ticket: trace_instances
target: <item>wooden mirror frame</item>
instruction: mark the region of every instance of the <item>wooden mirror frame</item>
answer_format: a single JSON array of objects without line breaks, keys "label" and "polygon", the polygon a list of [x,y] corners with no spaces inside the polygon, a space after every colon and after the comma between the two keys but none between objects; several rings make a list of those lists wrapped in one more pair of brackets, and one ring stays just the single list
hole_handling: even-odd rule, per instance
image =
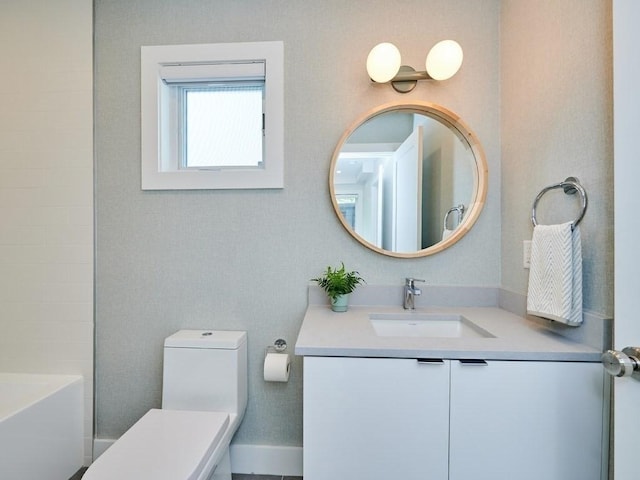
[{"label": "wooden mirror frame", "polygon": [[[336,214],[341,223],[351,236],[364,246],[383,255],[402,258],[416,258],[432,255],[440,252],[458,242],[473,226],[477,220],[484,206],[488,187],[488,168],[484,151],[477,137],[458,115],[445,108],[435,104],[420,101],[410,102],[393,102],[373,108],[354,121],[346,130],[341,137],[333,154],[330,166],[329,179],[329,185],[331,200]],[[396,252],[383,249],[369,242],[356,232],[346,221],[339,208],[335,189],[334,176],[337,163],[344,144],[357,128],[375,116],[394,111],[422,114],[437,120],[447,127],[464,142],[468,144],[475,159],[476,169],[474,173],[474,188],[471,198],[470,205],[462,222],[449,237],[427,248],[413,252]]]}]

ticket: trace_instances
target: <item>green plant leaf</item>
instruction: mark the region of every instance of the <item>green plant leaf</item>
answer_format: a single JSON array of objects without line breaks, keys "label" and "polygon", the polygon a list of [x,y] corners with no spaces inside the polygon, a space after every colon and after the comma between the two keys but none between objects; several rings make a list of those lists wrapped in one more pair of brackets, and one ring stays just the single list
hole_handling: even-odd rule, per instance
[{"label": "green plant leaf", "polygon": [[365,282],[357,271],[347,271],[342,261],[340,267],[336,267],[328,266],[322,275],[310,280],[317,282],[320,287],[324,290],[331,299],[335,300],[338,296],[348,294],[354,291],[357,286]]}]

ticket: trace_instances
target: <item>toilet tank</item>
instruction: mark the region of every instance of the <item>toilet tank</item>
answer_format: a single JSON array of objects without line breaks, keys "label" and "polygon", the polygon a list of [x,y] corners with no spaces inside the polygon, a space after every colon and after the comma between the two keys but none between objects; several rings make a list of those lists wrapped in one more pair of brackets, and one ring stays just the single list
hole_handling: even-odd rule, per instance
[{"label": "toilet tank", "polygon": [[232,413],[243,416],[247,401],[247,332],[239,331],[192,330],[181,330],[165,339],[164,347],[162,409],[212,411],[218,411]]}]

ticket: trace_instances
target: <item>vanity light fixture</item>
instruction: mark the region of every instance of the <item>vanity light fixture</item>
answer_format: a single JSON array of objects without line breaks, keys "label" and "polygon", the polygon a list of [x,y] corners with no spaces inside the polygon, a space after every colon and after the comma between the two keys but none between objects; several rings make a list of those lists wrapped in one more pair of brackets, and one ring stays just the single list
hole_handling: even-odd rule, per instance
[{"label": "vanity light fixture", "polygon": [[452,77],[459,70],[463,60],[463,52],[461,47],[455,40],[442,40],[432,47],[427,56],[425,64],[426,71],[416,71],[412,66],[402,65],[400,51],[391,43],[381,43],[375,46],[370,52],[367,59],[367,71],[372,81],[379,83],[385,83],[389,82],[396,91],[402,93],[408,93],[414,89],[418,80],[436,80],[441,81]]}]

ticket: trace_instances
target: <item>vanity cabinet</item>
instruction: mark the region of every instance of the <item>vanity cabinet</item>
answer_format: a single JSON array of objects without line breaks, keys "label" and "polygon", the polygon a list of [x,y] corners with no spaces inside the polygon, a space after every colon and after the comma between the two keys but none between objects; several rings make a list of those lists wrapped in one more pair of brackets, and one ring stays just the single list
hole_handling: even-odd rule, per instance
[{"label": "vanity cabinet", "polygon": [[[448,461],[448,403],[449,365],[442,362],[420,363],[413,359],[304,357],[303,450],[303,479],[310,480],[364,479],[370,480],[387,479],[417,480],[426,478],[447,479]],[[425,472],[430,472],[431,477],[425,477]]]},{"label": "vanity cabinet", "polygon": [[497,478],[517,478],[521,480],[599,480],[601,476],[603,432],[603,372],[598,363],[517,361],[462,362],[457,360],[335,357],[304,357],[304,480],[333,480],[341,478],[424,480],[493,480]]},{"label": "vanity cabinet", "polygon": [[450,451],[449,480],[479,480],[517,478],[521,480],[600,480],[602,474],[604,374],[600,363],[513,361],[488,361],[486,365],[467,364],[451,360],[450,419]]}]

